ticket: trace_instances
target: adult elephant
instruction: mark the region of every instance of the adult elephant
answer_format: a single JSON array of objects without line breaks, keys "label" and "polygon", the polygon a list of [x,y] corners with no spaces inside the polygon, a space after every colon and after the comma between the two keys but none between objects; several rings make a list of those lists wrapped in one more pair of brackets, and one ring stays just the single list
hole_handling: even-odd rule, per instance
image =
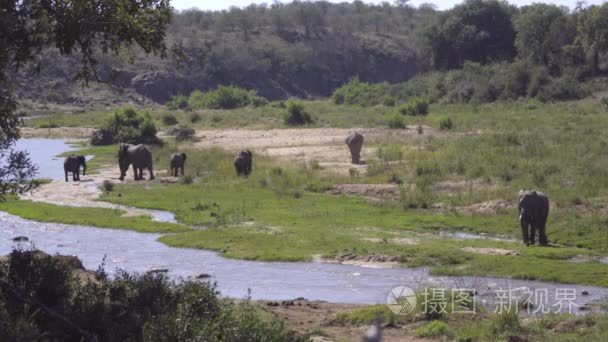
[{"label": "adult elephant", "polygon": [[134,177],[135,181],[143,179],[143,169],[145,168],[149,170],[150,174],[150,180],[154,179],[152,154],[149,148],[142,144],[136,145],[121,143],[119,147],[119,164],[121,175],[119,179],[123,181],[128,169],[131,164],[133,165]]},{"label": "adult elephant", "polygon": [[181,168],[181,174],[183,177],[184,173],[184,167],[187,157],[185,153],[174,153],[176,154],[172,154],[170,161],[171,176],[178,177],[178,172]]},{"label": "adult elephant", "polygon": [[534,245],[536,232],[538,229],[539,239],[539,243],[544,246],[548,244],[546,233],[546,224],[549,212],[549,199],[544,193],[537,191],[527,191],[521,190],[519,193],[518,205],[519,211],[519,218],[522,231],[523,242],[527,245]]},{"label": "adult elephant", "polygon": [[358,132],[350,132],[346,139],[346,143],[350,151],[351,155],[351,160],[353,164],[360,164],[360,154],[364,141],[363,135]]},{"label": "adult elephant", "polygon": [[237,175],[246,177],[251,173],[252,169],[252,155],[251,151],[247,150],[243,150],[238,153],[234,160],[234,165]]},{"label": "adult elephant", "polygon": [[68,173],[71,172],[73,177],[73,181],[80,181],[80,167],[82,164],[83,172],[83,177],[86,172],[86,161],[85,156],[79,155],[80,156],[70,155],[64,159],[64,165],[65,181],[68,182]]}]

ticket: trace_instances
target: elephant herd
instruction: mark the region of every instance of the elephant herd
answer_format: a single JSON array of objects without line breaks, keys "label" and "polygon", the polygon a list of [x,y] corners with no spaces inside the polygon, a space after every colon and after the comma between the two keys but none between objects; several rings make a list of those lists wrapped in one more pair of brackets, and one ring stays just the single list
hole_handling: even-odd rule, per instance
[{"label": "elephant herd", "polygon": [[[520,190],[518,198],[518,209],[523,241],[525,245],[535,244],[537,232],[539,244],[545,246],[549,244],[546,234],[546,224],[549,212],[549,201],[547,195],[539,191],[532,191]],[[123,144],[119,145],[118,161],[120,172],[119,180],[123,181],[128,169],[132,164],[135,180],[143,180],[143,170],[148,169],[150,176],[150,180],[154,180],[153,159],[150,149],[144,145]],[[72,173],[73,181],[80,181],[80,167],[82,166],[84,176],[86,171],[86,159],[83,155],[77,156],[72,155],[65,158],[64,163],[65,181],[68,182],[68,173]],[[253,156],[251,151],[244,150],[237,153],[233,161],[233,165],[238,176],[248,177],[252,171]],[[362,161],[360,155],[364,140],[363,134],[357,132],[350,132],[345,140],[350,152],[352,164],[358,164]],[[177,177],[180,173],[184,176],[184,168],[187,157],[185,153],[174,153],[170,159],[170,168],[171,176]]]}]

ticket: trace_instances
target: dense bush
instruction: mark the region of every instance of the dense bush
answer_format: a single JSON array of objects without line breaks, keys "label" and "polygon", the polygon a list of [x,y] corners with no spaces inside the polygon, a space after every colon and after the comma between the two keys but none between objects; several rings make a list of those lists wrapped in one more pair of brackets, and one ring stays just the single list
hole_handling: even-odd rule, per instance
[{"label": "dense bush", "polygon": [[187,109],[188,107],[188,96],[178,95],[177,96],[173,96],[166,104],[166,106],[170,109],[176,110],[179,109]]},{"label": "dense bush", "polygon": [[137,275],[119,272],[114,279],[109,279],[102,269],[93,274],[86,274],[79,260],[73,257],[50,256],[38,251],[27,251],[15,250],[10,255],[8,261],[0,263],[0,341],[77,341],[86,340],[109,341],[220,341],[305,341],[287,328],[281,321],[271,317],[261,317],[253,304],[248,301],[237,304],[220,298],[214,284],[195,282],[170,283],[164,275],[156,274]]},{"label": "dense bush", "polygon": [[390,114],[387,120],[387,124],[390,128],[397,129],[402,129],[406,128],[406,125],[402,115],[397,112],[393,112],[395,113]]},{"label": "dense bush", "polygon": [[174,125],[178,123],[178,121],[176,117],[172,114],[168,113],[162,116],[162,121],[164,125]]},{"label": "dense bush", "polygon": [[312,116],[306,112],[302,103],[298,101],[294,100],[288,100],[286,104],[287,110],[287,114],[285,117],[285,123],[290,126],[301,125],[309,124],[313,122]]},{"label": "dense bush", "polygon": [[428,110],[429,104],[426,100],[419,98],[415,98],[402,105],[398,108],[398,112],[403,115],[418,116],[423,116],[428,114]]},{"label": "dense bush", "polygon": [[391,106],[395,104],[395,98],[390,94],[391,86],[387,83],[379,83],[373,84],[362,82],[357,78],[354,78],[346,84],[338,88],[333,93],[332,98],[335,104],[344,104],[366,106],[372,106],[380,104]]},{"label": "dense bush", "polygon": [[194,109],[200,108],[215,109],[231,109],[249,106],[259,107],[267,104],[269,102],[266,99],[258,95],[256,91],[240,88],[233,86],[220,86],[215,90],[208,91],[204,93],[197,90],[193,92],[188,99],[188,107]]},{"label": "dense bush", "polygon": [[157,130],[153,121],[148,113],[139,114],[132,107],[118,110],[111,114],[103,129],[111,132],[113,138],[113,142],[138,143],[158,143],[159,141],[156,136]]},{"label": "dense bush", "polygon": [[440,130],[451,130],[453,127],[454,126],[452,121],[451,118],[447,117],[448,118],[441,119],[439,123],[439,126]]}]

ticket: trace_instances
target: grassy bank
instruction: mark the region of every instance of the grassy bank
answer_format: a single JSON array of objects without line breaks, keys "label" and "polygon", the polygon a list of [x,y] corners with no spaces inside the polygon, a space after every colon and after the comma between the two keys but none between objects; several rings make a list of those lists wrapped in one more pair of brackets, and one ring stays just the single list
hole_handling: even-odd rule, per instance
[{"label": "grassy bank", "polygon": [[173,233],[189,231],[188,227],[179,224],[165,223],[153,221],[150,217],[123,217],[124,211],[104,208],[76,207],[61,206],[45,203],[10,199],[4,202],[0,202],[0,210],[27,219],[42,222],[48,222],[92,226],[103,228],[116,228],[133,230],[138,232],[153,233]]}]

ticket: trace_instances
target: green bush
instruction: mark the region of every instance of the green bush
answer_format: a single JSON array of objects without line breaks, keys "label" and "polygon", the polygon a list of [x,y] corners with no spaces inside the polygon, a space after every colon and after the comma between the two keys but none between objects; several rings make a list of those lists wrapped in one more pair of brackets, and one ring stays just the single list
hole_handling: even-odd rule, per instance
[{"label": "green bush", "polygon": [[112,113],[103,128],[111,132],[114,143],[122,142],[129,143],[146,143],[151,144],[160,142],[156,136],[157,130],[155,125],[148,112],[141,114],[137,113],[133,108],[123,108]]},{"label": "green bush", "polygon": [[390,128],[397,129],[405,129],[406,125],[404,119],[402,115],[396,112],[388,116],[387,123]]},{"label": "green bush", "polygon": [[162,116],[162,121],[164,125],[174,125],[178,123],[178,121],[176,117],[172,114],[168,113]]},{"label": "green bush", "polygon": [[454,126],[452,121],[450,117],[448,117],[440,120],[439,125],[439,129],[442,130],[451,130],[453,127]]},{"label": "green bush", "polygon": [[423,116],[428,114],[428,110],[429,104],[426,100],[419,98],[415,98],[402,105],[397,108],[398,112],[403,115],[416,116]]},{"label": "green bush", "polygon": [[255,305],[247,300],[236,304],[220,297],[214,284],[203,282],[170,282],[163,274],[149,274],[139,275],[120,272],[111,280],[101,267],[92,277],[92,281],[81,281],[75,272],[82,272],[82,265],[76,257],[50,256],[38,251],[14,250],[7,261],[0,264],[0,341],[118,341],[306,341],[303,337],[290,330],[277,318],[262,315]]},{"label": "green bush", "polygon": [[387,83],[379,83],[373,84],[362,82],[357,78],[353,78],[346,84],[338,88],[333,92],[332,97],[335,104],[344,104],[366,106],[372,106],[380,104],[383,104],[387,106],[393,106],[395,103],[395,98],[391,94],[391,86]]},{"label": "green bush", "polygon": [[437,338],[443,336],[451,336],[452,334],[448,326],[444,321],[434,320],[416,329],[415,332],[416,336],[420,337],[431,338]]},{"label": "green bush", "polygon": [[243,89],[233,86],[220,86],[216,89],[203,93],[197,90],[192,92],[188,100],[188,107],[193,108],[222,109],[231,109],[249,106],[259,107],[267,104],[269,102],[266,99],[258,95],[256,91]]},{"label": "green bush", "polygon": [[173,96],[166,104],[166,106],[170,109],[174,110],[183,109],[187,109],[189,108],[188,103],[188,96],[178,95],[177,96]]},{"label": "green bush", "polygon": [[288,100],[286,105],[287,109],[287,114],[285,117],[285,123],[290,126],[310,124],[313,122],[312,117],[306,112],[302,103],[295,100],[291,99]]},{"label": "green bush", "polygon": [[192,113],[190,116],[190,122],[192,123],[196,123],[201,121],[202,120],[202,116],[200,114],[196,113]]}]

